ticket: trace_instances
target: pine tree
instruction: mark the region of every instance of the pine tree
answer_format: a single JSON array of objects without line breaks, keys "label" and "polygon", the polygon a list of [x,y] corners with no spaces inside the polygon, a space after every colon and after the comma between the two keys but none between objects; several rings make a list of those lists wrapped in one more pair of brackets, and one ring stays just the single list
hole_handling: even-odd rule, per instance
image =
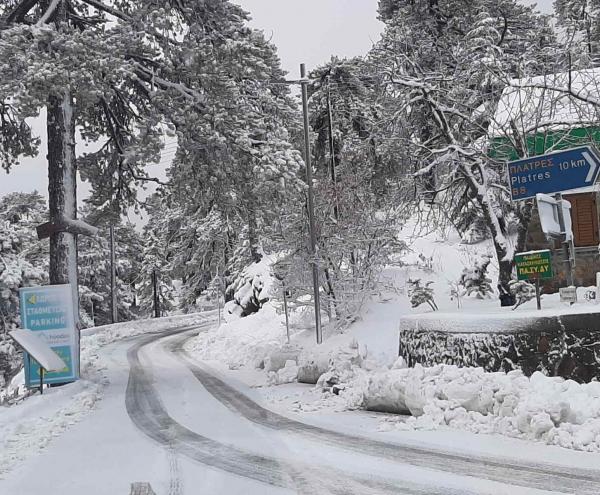
[{"label": "pine tree", "polygon": [[43,222],[46,208],[44,199],[36,192],[31,193],[13,193],[0,198],[0,385],[9,380],[18,370],[21,365],[20,355],[6,334],[20,324],[19,312],[19,289],[26,286],[39,285],[47,280],[47,243],[38,242],[34,227]]}]

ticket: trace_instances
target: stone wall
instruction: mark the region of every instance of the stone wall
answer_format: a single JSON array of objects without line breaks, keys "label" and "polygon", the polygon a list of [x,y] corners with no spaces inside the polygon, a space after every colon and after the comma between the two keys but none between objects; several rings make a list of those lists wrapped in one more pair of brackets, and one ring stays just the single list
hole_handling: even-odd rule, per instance
[{"label": "stone wall", "polygon": [[[594,379],[600,380],[600,313],[573,314],[547,317],[498,319],[493,325],[492,331],[470,331],[475,320],[467,321],[456,315],[454,320],[442,319],[421,320],[417,318],[408,318],[401,320],[400,329],[399,353],[412,367],[417,363],[427,366],[438,364],[450,364],[467,367],[481,367],[490,372],[520,369],[528,376],[538,370],[550,376],[559,376],[586,383]],[[466,329],[460,333],[453,329]],[[484,319],[481,326],[486,327]]]}]

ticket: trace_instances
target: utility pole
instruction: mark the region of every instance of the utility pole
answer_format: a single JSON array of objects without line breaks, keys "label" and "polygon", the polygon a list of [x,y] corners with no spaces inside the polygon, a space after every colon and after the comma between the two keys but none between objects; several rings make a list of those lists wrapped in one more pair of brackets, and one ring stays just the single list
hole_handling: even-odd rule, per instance
[{"label": "utility pole", "polygon": [[110,227],[110,266],[111,272],[110,276],[111,298],[111,317],[112,323],[117,323],[118,321],[117,299],[116,288],[116,271],[115,248],[114,227],[112,224]]},{"label": "utility pole", "polygon": [[308,190],[308,210],[311,253],[311,259],[313,279],[314,303],[316,334],[316,339],[318,344],[322,344],[322,333],[320,311],[319,277],[317,261],[317,255],[316,236],[314,212],[314,195],[312,171],[310,142],[308,104],[308,79],[306,79],[306,71],[305,64],[301,64],[300,67],[304,129],[306,175]]}]

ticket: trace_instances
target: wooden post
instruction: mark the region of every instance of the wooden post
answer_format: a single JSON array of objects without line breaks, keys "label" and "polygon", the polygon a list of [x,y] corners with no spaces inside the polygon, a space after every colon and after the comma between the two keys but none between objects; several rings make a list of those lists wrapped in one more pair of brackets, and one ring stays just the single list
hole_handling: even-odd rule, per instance
[{"label": "wooden post", "polygon": [[536,277],[535,282],[536,293],[537,309],[540,310],[541,310],[541,302],[540,287],[539,278]]},{"label": "wooden post", "polygon": [[44,369],[40,364],[40,384],[39,388],[41,396],[43,393],[43,385]]},{"label": "wooden post", "polygon": [[155,268],[152,273],[153,295],[154,317],[159,319],[160,315],[160,300],[158,286],[158,276]]},{"label": "wooden post", "polygon": [[284,302],[284,306],[285,316],[286,326],[287,344],[290,344],[290,340],[289,321],[288,314],[287,295],[287,291],[286,286],[284,281],[282,281],[283,296]]}]

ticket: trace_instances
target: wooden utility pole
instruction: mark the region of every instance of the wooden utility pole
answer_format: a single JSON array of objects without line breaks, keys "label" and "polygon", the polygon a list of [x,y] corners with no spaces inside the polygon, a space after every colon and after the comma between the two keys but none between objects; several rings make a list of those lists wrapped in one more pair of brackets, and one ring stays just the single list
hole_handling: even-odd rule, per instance
[{"label": "wooden utility pole", "polygon": [[322,344],[322,334],[320,308],[319,277],[317,259],[316,234],[314,212],[314,193],[312,172],[308,105],[308,79],[306,79],[306,73],[305,64],[301,64],[300,68],[301,78],[302,100],[304,127],[305,153],[306,176],[308,189],[308,209],[312,272],[313,276],[314,307],[315,315],[316,339],[318,344]]},{"label": "wooden utility pole", "polygon": [[111,317],[112,323],[117,323],[118,321],[117,291],[116,290],[116,265],[115,246],[114,227],[112,224],[110,227],[110,267],[111,271],[110,276],[111,298]]}]

